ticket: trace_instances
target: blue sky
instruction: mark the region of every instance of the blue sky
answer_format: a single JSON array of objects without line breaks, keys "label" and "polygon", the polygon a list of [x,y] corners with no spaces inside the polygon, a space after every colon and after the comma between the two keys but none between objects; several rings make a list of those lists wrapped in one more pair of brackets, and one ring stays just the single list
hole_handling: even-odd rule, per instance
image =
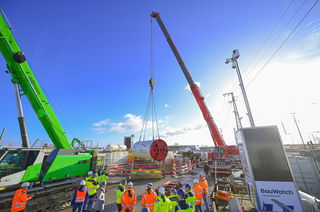
[{"label": "blue sky", "polygon": [[[13,34],[27,57],[30,65],[45,91],[70,139],[74,137],[92,140],[102,145],[123,142],[123,136],[133,134],[138,136],[143,114],[147,103],[150,55],[150,11],[158,11],[167,27],[195,81],[201,82],[201,91],[207,97],[207,104],[218,124],[228,134],[232,134],[233,117],[225,100],[222,96],[222,92],[229,92],[235,81],[235,73],[224,62],[234,48],[240,49],[242,67],[246,66],[290,2],[289,0],[275,1],[187,1],[178,0],[148,1],[105,1],[99,0],[91,2],[81,0],[57,1],[44,1],[36,0],[15,2],[3,0],[1,5],[13,27]],[[205,127],[199,110],[194,99],[186,87],[187,83],[172,53],[157,24],[154,22],[155,36],[155,59],[156,99],[158,116],[161,121],[161,134],[167,135],[169,143],[178,142],[194,143],[201,139],[201,144],[212,144],[208,131]],[[13,90],[9,75],[5,74],[5,62],[1,57],[0,62],[1,71],[0,76],[0,107],[1,115],[0,128],[7,127],[4,143],[18,145],[20,141]],[[318,32],[319,21],[313,12],[287,45],[283,55],[304,55],[309,51],[301,52],[301,40]],[[23,101],[29,136],[31,141],[37,139],[48,140],[46,133],[34,113],[27,100],[23,97]],[[279,33],[286,22],[303,1],[295,0],[283,22],[274,33]],[[252,93],[258,89],[248,87],[248,94],[254,96],[252,109],[255,114],[262,114],[264,109],[255,105],[258,97]],[[312,3],[308,2],[294,20],[290,26],[294,26]],[[277,119],[266,119],[258,115],[261,124],[265,124],[266,120],[277,123]],[[308,42],[314,49],[313,40]],[[241,97],[238,97],[241,111]],[[316,56],[308,55],[308,60]],[[302,59],[294,57],[295,62]],[[174,137],[182,134],[185,137]],[[292,64],[291,60],[285,64]]]}]

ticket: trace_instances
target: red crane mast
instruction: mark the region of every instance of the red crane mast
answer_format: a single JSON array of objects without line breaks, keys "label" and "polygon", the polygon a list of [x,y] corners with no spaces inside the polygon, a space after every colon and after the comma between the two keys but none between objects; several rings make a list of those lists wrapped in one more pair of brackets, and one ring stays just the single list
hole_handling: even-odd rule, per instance
[{"label": "red crane mast", "polygon": [[177,60],[187,80],[193,94],[195,98],[205,120],[207,124],[212,138],[215,145],[216,146],[221,146],[226,147],[226,145],[213,119],[204,100],[204,98],[199,88],[195,83],[192,78],[178,50],[175,45],[166,28],[160,17],[159,13],[156,12],[152,12],[151,17],[155,18],[161,29],[167,41]]}]

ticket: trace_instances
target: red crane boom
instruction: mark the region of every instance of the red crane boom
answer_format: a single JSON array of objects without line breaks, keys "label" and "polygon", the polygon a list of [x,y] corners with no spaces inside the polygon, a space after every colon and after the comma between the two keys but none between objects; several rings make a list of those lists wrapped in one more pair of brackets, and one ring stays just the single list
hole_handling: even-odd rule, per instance
[{"label": "red crane boom", "polygon": [[176,58],[187,80],[193,94],[196,100],[204,118],[207,123],[211,136],[215,145],[218,146],[223,146],[225,147],[226,145],[213,119],[205,103],[204,98],[199,88],[195,83],[192,78],[185,64],[168,32],[160,17],[159,13],[155,12],[152,12],[151,17],[155,18],[157,21],[166,39]]}]

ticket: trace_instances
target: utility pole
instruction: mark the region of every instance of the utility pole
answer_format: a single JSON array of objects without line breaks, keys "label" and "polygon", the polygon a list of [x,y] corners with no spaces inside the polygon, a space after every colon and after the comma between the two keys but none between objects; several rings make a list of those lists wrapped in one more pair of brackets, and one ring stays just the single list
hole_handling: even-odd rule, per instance
[{"label": "utility pole", "polygon": [[240,56],[240,54],[238,50],[236,48],[233,52],[232,57],[227,59],[226,60],[225,64],[229,64],[231,61],[232,65],[232,67],[234,70],[235,68],[238,76],[239,82],[239,84],[241,89],[245,104],[247,112],[251,127],[255,127],[255,126],[249,103],[245,89],[242,78],[239,66],[237,60]]},{"label": "utility pole", "polygon": [[286,129],[282,120],[281,123],[283,129],[285,133],[285,135],[290,135],[290,133],[287,133]]},{"label": "utility pole", "polygon": [[306,148],[303,137],[302,136],[298,123],[295,116],[296,113],[291,113],[293,117],[295,125],[296,125],[299,135],[304,147],[305,150]]},{"label": "utility pole", "polygon": [[231,96],[231,101],[228,102],[233,105],[235,118],[236,122],[237,131],[238,130],[242,128],[241,118],[240,118],[236,103],[235,99],[234,94],[233,92],[231,92],[223,94],[223,96]]}]

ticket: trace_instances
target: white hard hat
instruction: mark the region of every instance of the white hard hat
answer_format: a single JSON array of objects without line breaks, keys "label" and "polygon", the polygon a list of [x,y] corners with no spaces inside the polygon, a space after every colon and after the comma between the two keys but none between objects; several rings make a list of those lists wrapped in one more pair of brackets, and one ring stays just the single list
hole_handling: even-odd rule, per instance
[{"label": "white hard hat", "polygon": [[198,179],[194,179],[193,182],[194,183],[195,183],[199,184],[199,180]]},{"label": "white hard hat", "polygon": [[83,186],[87,183],[86,182],[85,180],[81,180],[80,183],[81,186]]},{"label": "white hard hat", "polygon": [[130,181],[127,185],[128,189],[129,188],[133,187],[133,183],[131,182]]},{"label": "white hard hat", "polygon": [[29,182],[25,182],[23,183],[22,183],[21,187],[29,187],[30,185],[30,183]]},{"label": "white hard hat", "polygon": [[87,175],[92,176],[93,174],[92,170],[91,172],[90,170],[87,174]]},{"label": "white hard hat", "polygon": [[160,194],[165,194],[165,190],[164,187],[160,187],[158,190]]}]

